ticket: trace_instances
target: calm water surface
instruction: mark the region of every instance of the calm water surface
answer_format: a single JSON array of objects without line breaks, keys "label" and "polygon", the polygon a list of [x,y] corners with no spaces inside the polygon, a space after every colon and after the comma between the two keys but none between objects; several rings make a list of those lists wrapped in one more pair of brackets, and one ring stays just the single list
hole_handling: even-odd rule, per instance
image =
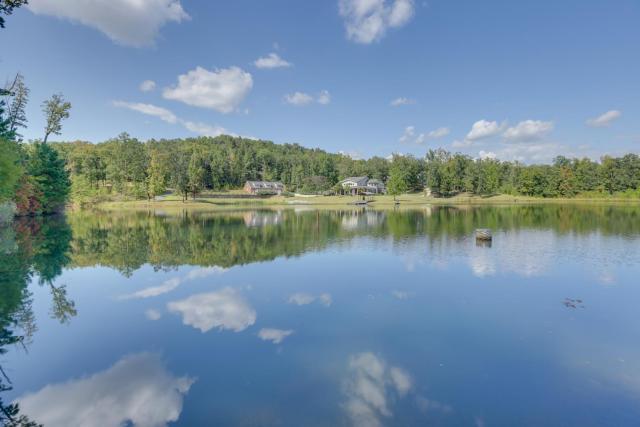
[{"label": "calm water surface", "polygon": [[[433,207],[407,211],[348,210],[344,211],[289,210],[167,214],[162,212],[119,214],[73,213],[64,218],[22,221],[0,231],[0,325],[2,407],[18,403],[21,414],[46,426],[396,426],[639,426],[640,414],[640,207],[557,206]],[[495,230],[492,246],[477,245],[472,232],[481,226]]]}]

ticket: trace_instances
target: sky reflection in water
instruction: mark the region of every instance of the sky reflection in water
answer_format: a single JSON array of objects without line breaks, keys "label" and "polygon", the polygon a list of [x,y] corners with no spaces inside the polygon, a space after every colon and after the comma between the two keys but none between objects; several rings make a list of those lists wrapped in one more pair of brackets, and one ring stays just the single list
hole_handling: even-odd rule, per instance
[{"label": "sky reflection in water", "polygon": [[[640,416],[640,323],[637,316],[637,278],[640,271],[640,207],[535,206],[462,208],[438,207],[408,211],[256,211],[215,214],[75,214],[53,221],[24,221],[2,232],[3,348],[2,365],[14,387],[0,395],[4,406],[17,401],[22,414],[48,426],[283,425],[593,425],[632,426]],[[494,230],[493,245],[478,245],[473,238],[473,229],[486,226]],[[581,300],[575,309],[565,302]]]}]

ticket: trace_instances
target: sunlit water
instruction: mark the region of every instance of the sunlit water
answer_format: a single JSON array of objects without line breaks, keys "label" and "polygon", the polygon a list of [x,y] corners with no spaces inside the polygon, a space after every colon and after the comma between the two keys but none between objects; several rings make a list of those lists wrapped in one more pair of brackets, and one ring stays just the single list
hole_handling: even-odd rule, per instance
[{"label": "sunlit water", "polygon": [[[640,421],[640,207],[554,206],[482,207],[478,208],[432,207],[406,211],[345,210],[296,210],[205,213],[70,214],[65,218],[21,222],[0,231],[0,291],[3,385],[13,387],[1,394],[3,407],[17,401],[21,413],[46,426],[357,426],[638,426]],[[479,227],[493,229],[492,245],[476,244],[473,231]]]}]

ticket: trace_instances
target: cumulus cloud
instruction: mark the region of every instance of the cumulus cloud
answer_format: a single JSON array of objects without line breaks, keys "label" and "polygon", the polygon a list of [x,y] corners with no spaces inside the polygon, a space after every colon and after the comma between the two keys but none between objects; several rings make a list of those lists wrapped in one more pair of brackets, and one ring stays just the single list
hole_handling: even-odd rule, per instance
[{"label": "cumulus cloud", "polygon": [[136,47],[140,47],[152,45],[158,36],[161,27],[170,22],[179,23],[190,18],[183,9],[180,0],[37,0],[30,0],[27,6],[33,13],[52,16],[76,22],[97,29],[119,44]]},{"label": "cumulus cloud", "polygon": [[227,269],[215,266],[212,267],[198,268],[191,270],[185,277],[175,277],[164,281],[161,285],[149,287],[143,289],[132,293],[121,296],[120,299],[142,299],[154,297],[173,291],[175,289],[183,283],[190,280],[194,280],[207,277],[213,274],[219,274],[224,273]]},{"label": "cumulus cloud", "polygon": [[145,80],[140,84],[139,89],[143,92],[148,92],[152,91],[156,88],[156,84],[154,81],[150,80]]},{"label": "cumulus cloud", "polygon": [[179,101],[188,105],[211,109],[223,113],[230,113],[236,109],[251,90],[253,86],[253,80],[251,74],[235,66],[229,68],[210,71],[202,67],[198,67],[178,77],[177,85],[163,89],[163,98]]},{"label": "cumulus cloud", "polygon": [[349,375],[344,384],[346,400],[343,406],[354,426],[381,426],[384,418],[389,418],[393,415],[390,406],[395,397],[403,397],[412,389],[412,380],[409,374],[400,368],[393,366],[388,366],[385,361],[370,352],[356,354],[350,358],[348,367]]},{"label": "cumulus cloud", "polygon": [[307,93],[298,91],[284,96],[284,101],[289,104],[296,106],[305,106],[316,102],[322,105],[326,105],[330,103],[331,99],[330,93],[326,90],[322,90],[317,97],[315,97]]},{"label": "cumulus cloud", "polygon": [[367,44],[380,40],[386,33],[389,28],[400,28],[409,22],[413,16],[415,9],[413,0],[339,0],[339,12],[344,21],[348,39],[358,43]]},{"label": "cumulus cloud", "polygon": [[425,143],[429,139],[435,139],[440,138],[449,134],[450,130],[444,127],[431,131],[427,133],[422,133],[416,134],[415,126],[408,126],[404,129],[403,133],[399,139],[399,143],[414,143],[420,145]]},{"label": "cumulus cloud", "polygon": [[254,324],[256,320],[256,312],[240,294],[234,289],[228,287],[218,291],[209,293],[197,294],[182,300],[167,303],[168,310],[173,313],[182,314],[183,324],[199,329],[203,333],[215,328],[240,332]]},{"label": "cumulus cloud", "polygon": [[525,142],[537,141],[541,139],[554,129],[554,123],[549,121],[529,120],[519,122],[516,126],[508,128],[504,133],[505,138],[512,141]]},{"label": "cumulus cloud", "polygon": [[283,59],[276,53],[271,53],[266,56],[258,58],[254,63],[257,68],[264,69],[271,69],[276,68],[291,67],[292,65],[291,63]]},{"label": "cumulus cloud", "polygon": [[113,105],[120,108],[124,108],[144,114],[156,117],[168,123],[174,124],[178,122],[177,116],[172,112],[164,108],[160,107],[150,104],[140,103],[136,103],[120,101],[113,101]]},{"label": "cumulus cloud", "polygon": [[23,413],[47,427],[116,427],[126,425],[141,427],[162,427],[177,421],[182,411],[184,397],[196,380],[187,376],[176,377],[167,370],[158,355],[150,353],[142,353],[125,357],[108,369],[91,376],[62,383],[48,385],[34,393],[25,395],[17,399]]},{"label": "cumulus cloud", "polygon": [[276,344],[280,344],[283,340],[294,332],[293,330],[285,330],[270,328],[262,328],[258,334],[259,338],[265,341],[270,341]]},{"label": "cumulus cloud", "polygon": [[332,303],[332,296],[328,293],[323,293],[317,296],[306,293],[296,293],[289,296],[288,303],[298,305],[307,305],[317,301],[321,304],[329,307]]},{"label": "cumulus cloud", "polygon": [[474,141],[478,140],[483,139],[497,135],[503,131],[504,125],[501,125],[496,121],[479,120],[473,124],[471,129],[467,135],[466,138],[467,141]]},{"label": "cumulus cloud", "polygon": [[593,118],[587,120],[586,125],[593,127],[607,127],[609,126],[622,115],[622,112],[617,110],[610,110],[597,117]]},{"label": "cumulus cloud", "polygon": [[400,97],[391,101],[390,104],[393,107],[398,107],[404,105],[406,105],[415,104],[415,100],[404,97]]}]

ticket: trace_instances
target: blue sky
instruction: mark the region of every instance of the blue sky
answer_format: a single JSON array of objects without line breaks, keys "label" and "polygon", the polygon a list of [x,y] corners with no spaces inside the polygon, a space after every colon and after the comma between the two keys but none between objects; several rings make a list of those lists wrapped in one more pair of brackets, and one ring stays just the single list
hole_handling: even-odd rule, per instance
[{"label": "blue sky", "polygon": [[361,157],[399,152],[423,155],[428,148],[440,147],[473,155],[546,162],[556,154],[597,157],[605,153],[640,152],[640,3],[635,0],[543,0],[527,2],[507,0],[339,0],[307,1],[291,0],[253,1],[137,0],[30,0],[30,5],[15,12],[1,31],[0,77],[8,80],[19,70],[31,89],[30,128],[23,132],[27,139],[42,137],[41,101],[55,92],[63,92],[73,105],[71,117],[65,124],[60,140],[104,141],[125,130],[139,139],[185,137],[222,132],[344,152]]}]

